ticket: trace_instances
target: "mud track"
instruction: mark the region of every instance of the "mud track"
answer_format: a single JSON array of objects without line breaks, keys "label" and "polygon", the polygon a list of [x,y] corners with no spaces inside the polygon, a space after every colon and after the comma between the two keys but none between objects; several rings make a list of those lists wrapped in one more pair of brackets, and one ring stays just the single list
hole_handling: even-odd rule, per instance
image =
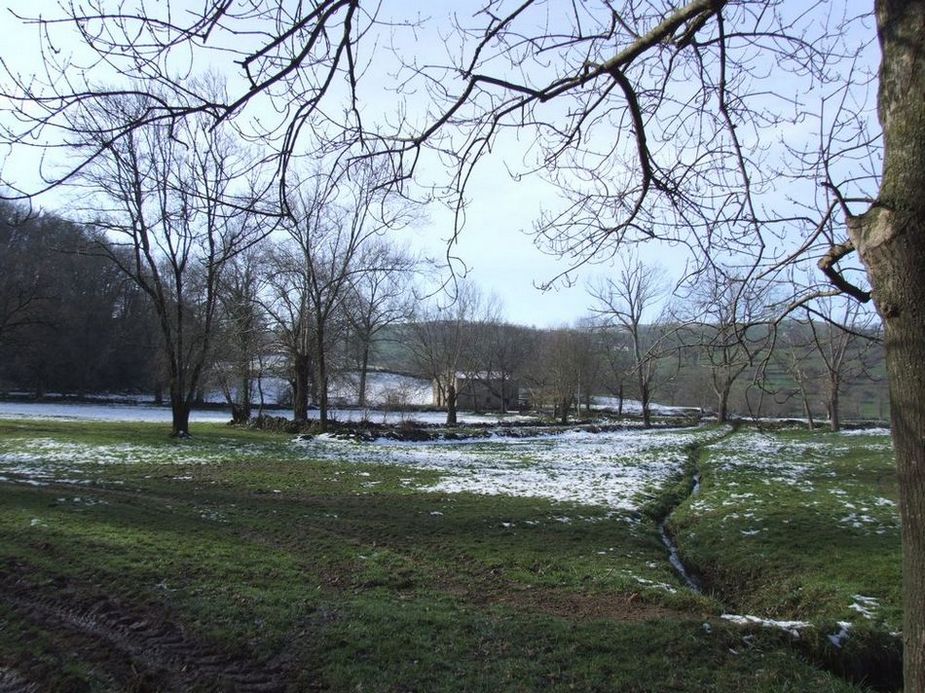
[{"label": "mud track", "polygon": [[[122,604],[111,598],[101,598],[87,604],[63,590],[53,595],[38,591],[5,571],[0,571],[0,600],[16,619],[41,632],[51,643],[56,659],[77,658],[104,687],[116,690],[149,691],[226,691],[254,692],[285,691],[285,674],[277,664],[259,662],[246,656],[232,654],[188,636],[180,625],[169,620],[156,610]],[[48,690],[47,686],[59,673],[48,662],[26,659],[15,662],[0,662],[0,692]]]}]

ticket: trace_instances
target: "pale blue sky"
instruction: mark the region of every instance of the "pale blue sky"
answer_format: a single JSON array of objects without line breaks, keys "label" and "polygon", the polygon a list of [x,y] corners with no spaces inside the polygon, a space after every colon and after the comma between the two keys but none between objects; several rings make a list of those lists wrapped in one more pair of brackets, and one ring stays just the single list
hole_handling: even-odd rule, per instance
[{"label": "pale blue sky", "polygon": [[[503,303],[507,317],[514,322],[544,326],[567,324],[586,314],[590,302],[582,284],[593,274],[607,271],[607,264],[589,267],[576,275],[577,285],[570,287],[559,286],[543,293],[533,286],[547,281],[568,268],[568,261],[549,256],[536,249],[530,232],[542,209],[556,208],[557,191],[535,175],[514,181],[507,168],[523,168],[523,147],[516,143],[502,143],[479,166],[469,186],[465,228],[452,252],[469,267],[472,279],[486,291],[497,295]],[[4,60],[24,74],[34,70],[38,59],[36,29],[18,27],[5,11],[0,17],[0,30],[5,39]],[[423,222],[401,233],[412,238],[412,244],[433,255],[445,253],[445,241],[452,232],[453,218],[450,211],[438,205],[431,205]],[[37,182],[38,151],[34,151],[31,157],[22,152],[0,152],[4,177],[30,187]],[[682,248],[649,244],[640,250],[643,261],[661,264],[670,275],[679,276],[686,258]],[[439,57],[447,48],[440,34],[434,31],[422,31],[415,36],[414,56],[423,62]],[[45,0],[0,0],[0,7],[13,8],[24,14],[53,11],[56,3]],[[368,99],[367,115],[390,110],[394,95],[384,91]],[[54,192],[38,202],[51,209],[65,205],[63,193]],[[460,5],[455,2],[429,3],[427,11],[436,16]],[[787,135],[792,138],[804,136],[808,132],[797,127]],[[371,68],[387,74],[390,67],[384,62]],[[803,3],[793,0],[792,8],[803,7]],[[424,175],[434,163],[424,164]],[[399,4],[401,12],[409,5]]]}]

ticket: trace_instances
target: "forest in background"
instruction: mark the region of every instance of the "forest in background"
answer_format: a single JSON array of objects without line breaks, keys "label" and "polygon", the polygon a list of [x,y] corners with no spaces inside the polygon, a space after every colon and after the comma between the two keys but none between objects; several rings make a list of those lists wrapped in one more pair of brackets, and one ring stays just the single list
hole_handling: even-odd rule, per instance
[{"label": "forest in background", "polygon": [[[519,385],[522,406],[581,417],[594,397],[624,398],[695,407],[719,414],[724,402],[729,416],[796,416],[828,421],[834,406],[843,419],[886,420],[889,415],[882,350],[876,325],[868,321],[856,331],[847,331],[819,316],[773,322],[756,311],[748,324],[717,314],[718,301],[699,302],[691,295],[666,301],[657,320],[642,323],[641,308],[634,324],[618,306],[621,288],[641,288],[628,270],[589,292],[588,313],[567,326],[545,329],[512,324],[502,319],[500,301],[469,285],[452,303],[410,301],[425,262],[381,245],[376,252],[402,259],[389,265],[392,271],[371,270],[360,274],[368,282],[333,299],[324,348],[328,385],[346,372],[386,371],[403,373],[440,382],[445,372],[505,380]],[[0,394],[40,398],[47,395],[137,394],[158,399],[168,387],[157,315],[147,294],[117,267],[111,257],[131,251],[112,242],[103,232],[50,213],[32,214],[5,202],[0,223]],[[240,405],[245,387],[254,399],[256,380],[278,378],[297,390],[297,361],[303,356],[306,405],[317,406],[319,381],[314,345],[298,343],[300,324],[312,310],[301,300],[305,315],[281,312],[299,292],[298,283],[281,284],[279,252],[267,238],[259,252],[249,252],[222,277],[215,327],[199,392],[222,391],[231,405]],[[664,297],[648,286],[645,310]],[[338,406],[367,404],[358,400],[337,402]]]}]

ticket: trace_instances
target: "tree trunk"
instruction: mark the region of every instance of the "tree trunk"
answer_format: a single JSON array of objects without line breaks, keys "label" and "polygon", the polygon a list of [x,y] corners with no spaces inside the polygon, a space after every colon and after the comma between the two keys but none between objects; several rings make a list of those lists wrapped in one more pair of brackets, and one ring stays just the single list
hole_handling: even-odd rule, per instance
[{"label": "tree trunk", "polygon": [[309,374],[308,359],[302,355],[298,355],[295,359],[294,369],[293,394],[293,412],[294,420],[298,423],[307,421],[308,417],[309,385]]},{"label": "tree trunk", "polygon": [[728,401],[730,389],[729,387],[724,387],[718,389],[718,423],[726,423],[728,420]]},{"label": "tree trunk", "polygon": [[802,400],[804,411],[807,421],[808,430],[813,431],[814,429],[814,421],[810,404],[809,399],[805,391],[801,390]]},{"label": "tree trunk", "polygon": [[925,0],[879,0],[875,3],[882,54],[879,97],[879,115],[884,137],[883,173],[879,199],[864,215],[848,219],[850,237],[868,271],[876,307],[883,320],[893,440],[898,473],[903,556],[904,648],[904,687],[906,691],[925,691],[925,398],[925,290],[925,165],[925,37]]},{"label": "tree trunk", "polygon": [[838,432],[840,428],[839,401],[839,391],[840,387],[837,379],[833,378],[830,382],[829,399],[830,431],[834,432]]},{"label": "tree trunk", "polygon": [[317,400],[319,408],[319,420],[320,430],[323,432],[327,431],[328,419],[328,379],[325,346],[324,330],[320,325],[316,325],[316,336],[317,342],[315,359],[317,376],[314,380],[317,388]]},{"label": "tree trunk", "polygon": [[239,425],[246,424],[251,417],[252,409],[250,393],[251,387],[251,379],[247,376],[242,376],[239,383],[239,391],[236,398],[237,401],[232,403],[232,422]]},{"label": "tree trunk", "polygon": [[560,422],[564,425],[568,424],[569,402],[567,399],[563,399],[561,403],[561,411],[560,409],[561,417]]},{"label": "tree trunk", "polygon": [[651,428],[651,416],[649,403],[650,395],[648,386],[642,378],[640,378],[640,391],[642,415],[644,428]]},{"label": "tree trunk", "polygon": [[365,408],[366,404],[366,391],[367,375],[369,355],[368,341],[363,347],[363,348],[359,378],[358,393],[358,406],[361,408]]},{"label": "tree trunk", "polygon": [[185,438],[190,436],[189,429],[190,406],[185,397],[180,393],[171,393],[171,403],[172,427],[171,436],[178,438]]},{"label": "tree trunk", "polygon": [[447,387],[446,402],[447,409],[446,426],[457,426],[457,394],[455,384],[456,383],[450,382]]}]

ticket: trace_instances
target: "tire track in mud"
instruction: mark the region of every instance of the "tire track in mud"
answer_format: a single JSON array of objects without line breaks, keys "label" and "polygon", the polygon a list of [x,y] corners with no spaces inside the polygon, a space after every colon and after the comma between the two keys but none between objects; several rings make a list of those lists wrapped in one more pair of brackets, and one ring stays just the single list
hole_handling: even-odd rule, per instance
[{"label": "tire track in mud", "polygon": [[0,666],[0,693],[40,693],[40,687],[36,684],[30,683],[19,673],[12,669]]},{"label": "tire track in mud", "polygon": [[[154,612],[146,613],[121,605],[107,598],[100,599],[88,607],[74,604],[63,598],[39,594],[21,584],[2,579],[0,585],[4,604],[18,616],[46,633],[67,652],[76,654],[93,667],[95,675],[113,683],[117,689],[189,691],[216,690],[249,693],[285,691],[284,674],[279,668],[225,652],[192,639],[184,633],[181,627]],[[24,671],[0,667],[0,692],[38,690]]]}]

